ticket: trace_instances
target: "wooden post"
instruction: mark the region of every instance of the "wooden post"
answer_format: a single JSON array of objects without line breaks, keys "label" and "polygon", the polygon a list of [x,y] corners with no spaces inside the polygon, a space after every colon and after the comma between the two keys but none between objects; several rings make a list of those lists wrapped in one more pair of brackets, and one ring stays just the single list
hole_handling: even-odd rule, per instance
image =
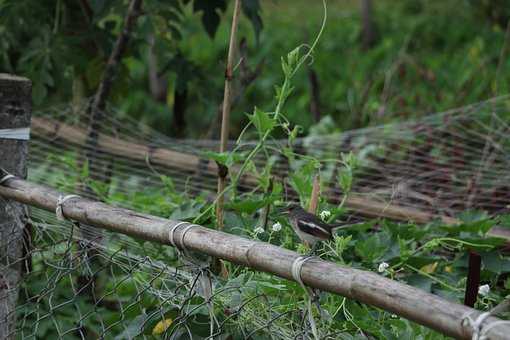
[{"label": "wooden post", "polygon": [[[21,280],[23,248],[23,233],[28,217],[27,209],[24,205],[12,200],[0,197],[0,339],[15,339],[15,322],[16,324],[15,311],[18,292],[17,286]],[[27,164],[28,142],[20,133],[13,133],[7,137],[5,129],[29,128],[30,124],[31,112],[31,83],[28,79],[7,74],[0,73],[0,167],[12,174],[26,179],[27,171]],[[0,179],[5,178],[6,173],[1,170]]]},{"label": "wooden post", "polygon": [[481,256],[473,251],[469,251],[469,255],[468,274],[467,278],[465,294],[464,303],[465,305],[473,308],[477,300],[479,286],[480,282],[481,266]]}]

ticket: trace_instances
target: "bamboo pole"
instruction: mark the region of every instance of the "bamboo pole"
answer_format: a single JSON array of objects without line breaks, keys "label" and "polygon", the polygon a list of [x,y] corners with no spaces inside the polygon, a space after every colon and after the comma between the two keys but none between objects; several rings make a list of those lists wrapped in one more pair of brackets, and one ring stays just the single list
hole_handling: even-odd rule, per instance
[{"label": "bamboo pole", "polygon": [[[226,152],[228,143],[229,133],[229,125],[231,106],[231,97],[233,74],[236,40],[236,36],[240,12],[240,0],[235,0],[231,29],[226,68],[225,73],[225,79],[224,94],[222,112],[221,137],[220,148],[220,153]],[[220,166],[220,171],[218,171],[218,190],[217,188],[218,198],[216,208],[217,225],[220,230],[222,230],[224,225],[224,194],[228,172]]]},{"label": "bamboo pole", "polygon": [[[472,326],[462,321],[467,315],[476,320],[481,312],[425,292],[419,289],[381,276],[373,272],[364,271],[317,259],[311,259],[305,263],[302,269],[302,280],[306,285],[353,299],[380,308],[436,330],[446,335],[461,339],[470,339],[473,334]],[[300,254],[266,243],[252,240],[199,226],[189,229],[182,238],[185,225],[178,228],[174,234],[176,240],[182,240],[187,249],[200,252],[261,271],[268,272],[292,281],[291,267]],[[77,221],[142,239],[169,245],[169,229],[181,222],[139,213],[126,209],[111,206],[95,201],[79,198],[66,201],[63,211],[66,217]],[[0,196],[50,211],[55,211],[58,198],[64,193],[20,179],[14,178],[6,181],[0,188]],[[487,333],[488,339],[507,339],[510,332],[510,324],[504,323],[491,328]],[[484,324],[488,325],[501,319],[495,317],[489,317]]]},{"label": "bamboo pole", "polygon": [[[102,152],[116,156],[128,158],[137,161],[144,161],[149,157],[152,163],[168,167],[186,170],[199,168],[201,160],[199,156],[163,148],[150,148],[149,146],[113,137],[99,133],[97,146]],[[455,225],[461,222],[457,219],[446,216],[429,213],[412,208],[379,201],[356,193],[350,193],[344,206],[364,216],[386,218],[403,221],[412,221],[418,223],[427,223],[437,219],[448,225]],[[32,133],[36,136],[53,139],[57,138],[74,145],[85,146],[87,133],[82,129],[50,119],[38,117],[32,117]],[[494,227],[487,233],[491,236],[500,237],[510,240],[510,230],[498,227]],[[248,185],[254,185],[258,184],[257,178],[250,174],[245,174],[242,181]],[[331,200],[340,202],[342,198],[340,193],[330,191],[325,194]],[[208,162],[205,170],[216,174],[220,170],[214,162]],[[237,174],[238,168],[230,168],[230,174]]]}]

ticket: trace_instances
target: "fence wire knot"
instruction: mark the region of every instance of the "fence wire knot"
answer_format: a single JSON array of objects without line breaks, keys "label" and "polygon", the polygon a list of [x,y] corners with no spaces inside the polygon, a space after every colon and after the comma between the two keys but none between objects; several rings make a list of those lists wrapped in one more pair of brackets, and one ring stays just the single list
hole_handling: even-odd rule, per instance
[{"label": "fence wire knot", "polygon": [[67,196],[60,195],[57,201],[55,215],[56,213],[56,216],[59,221],[63,221],[67,219],[66,218],[64,215],[63,210],[63,204],[70,199],[75,198],[80,198],[80,196],[76,195],[65,195]]}]

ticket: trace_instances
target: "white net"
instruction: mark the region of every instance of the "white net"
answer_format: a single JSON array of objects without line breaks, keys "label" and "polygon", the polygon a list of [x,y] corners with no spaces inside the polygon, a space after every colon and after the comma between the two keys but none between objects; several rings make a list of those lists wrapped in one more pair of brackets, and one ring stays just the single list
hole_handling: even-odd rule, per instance
[{"label": "white net", "polygon": [[[237,268],[229,280],[214,279],[210,272],[209,259],[198,256],[198,263],[179,257],[173,248],[148,243],[74,223],[57,221],[53,214],[32,208],[32,239],[23,260],[27,271],[21,286],[16,335],[22,338],[40,338],[56,334],[60,338],[126,338],[158,336],[216,338],[227,332],[241,338],[310,338],[311,334],[300,286],[265,274]],[[344,194],[337,178],[342,171],[342,155],[352,151],[357,160],[352,185],[346,204],[352,216],[382,216],[414,220],[423,215],[455,217],[467,210],[483,210],[490,214],[507,212],[510,202],[508,175],[510,97],[501,97],[467,107],[427,116],[413,121],[374,127],[337,134],[297,138],[292,145],[294,159],[287,158],[288,140],[270,140],[265,150],[255,157],[250,179],[243,178],[236,189],[240,194],[264,191],[256,175],[266,169],[284,185],[286,201],[303,199],[293,182],[293,174],[302,171],[308,158],[320,163],[323,200],[338,204]],[[113,204],[176,219],[188,219],[216,197],[217,166],[207,155],[218,148],[218,141],[177,140],[164,136],[113,110],[104,119],[98,140],[98,161],[91,166],[84,165],[80,155],[90,147],[86,145],[88,124],[83,106],[65,106],[34,114],[29,155],[29,180]],[[367,329],[377,334],[378,320],[386,320],[391,330],[393,320],[383,311],[366,307],[338,296],[322,296],[321,300],[335,300],[317,312],[319,334],[324,338],[367,336]],[[240,146],[231,141],[230,148],[239,147],[240,152],[251,148],[257,143],[248,141]],[[186,206],[186,199],[192,197],[197,206]],[[412,329],[410,334],[431,334],[422,330]],[[93,195],[82,187],[84,183],[93,189]],[[460,290],[457,286],[453,291],[457,299]],[[172,215],[179,205],[179,215]]]},{"label": "white net", "polygon": [[[508,181],[509,144],[507,136],[510,111],[510,99],[505,96],[462,108],[427,116],[417,120],[362,129],[336,134],[298,138],[292,148],[299,160],[291,162],[280,152],[287,146],[287,140],[273,140],[267,144],[271,155],[260,153],[253,161],[259,172],[271,162],[271,175],[287,181],[302,166],[299,157],[312,157],[320,161],[324,195],[334,202],[339,202],[343,194],[336,179],[341,168],[339,161],[342,153],[354,152],[358,159],[351,194],[366,200],[367,204],[377,203],[379,207],[400,207],[405,216],[406,207],[435,215],[454,217],[466,210],[484,210],[492,214],[507,211],[510,200]],[[99,164],[83,173],[77,172],[77,154],[87,148],[85,141],[87,125],[82,108],[69,107],[35,114],[30,153],[30,176],[32,180],[63,185],[92,173],[99,181],[97,191],[101,190],[101,182],[108,185],[103,188],[110,196],[114,193],[120,196],[132,197],[134,192],[161,190],[161,175],[168,176],[178,190],[194,195],[203,194],[214,195],[216,190],[217,170],[212,160],[208,160],[204,152],[218,150],[218,141],[177,140],[164,136],[117,113],[105,116],[100,144]],[[257,189],[256,181],[241,181],[239,188],[245,191]],[[70,177],[51,180],[51,174],[65,173]],[[239,150],[251,148],[257,142],[243,142]],[[289,189],[287,200],[297,200],[297,194]],[[231,142],[229,147],[234,148],[236,142]]]}]

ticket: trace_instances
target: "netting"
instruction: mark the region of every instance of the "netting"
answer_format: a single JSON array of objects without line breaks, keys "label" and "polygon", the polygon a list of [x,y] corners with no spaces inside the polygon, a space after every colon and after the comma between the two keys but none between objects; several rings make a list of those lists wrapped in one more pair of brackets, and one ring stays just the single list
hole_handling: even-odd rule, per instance
[{"label": "netting", "polygon": [[[210,259],[196,254],[179,254],[172,248],[141,241],[75,223],[58,221],[53,214],[36,209],[31,209],[32,240],[22,260],[25,273],[20,284],[20,301],[16,309],[17,325],[14,331],[18,338],[126,338],[159,336],[167,338],[219,338],[226,334],[238,338],[260,338],[283,339],[313,337],[300,285],[233,265],[229,281],[211,274]],[[404,123],[385,125],[337,134],[297,138],[291,146],[287,139],[268,141],[266,151],[255,157],[247,179],[242,179],[237,188],[240,195],[264,191],[256,176],[266,169],[284,185],[286,201],[304,200],[292,174],[306,171],[309,158],[319,163],[324,204],[340,202],[345,193],[338,179],[342,172],[342,154],[352,152],[357,158],[350,196],[359,197],[368,208],[375,202],[385,207],[396,207],[406,213],[410,208],[435,215],[456,217],[465,210],[478,209],[493,214],[506,212],[510,203],[508,185],[508,120],[510,113],[510,98],[502,97],[467,107],[433,115]],[[217,150],[218,141],[179,140],[166,137],[114,110],[104,117],[98,145],[98,161],[91,166],[85,165],[79,156],[90,147],[85,144],[88,124],[83,106],[69,105],[34,114],[29,155],[29,179],[86,197],[98,198],[112,204],[175,219],[189,219],[216,197],[217,168],[206,152]],[[364,330],[377,326],[379,320],[388,320],[388,329],[403,321],[377,309],[370,308],[338,296],[320,296],[315,316],[321,338],[368,336]],[[241,152],[254,147],[256,140],[229,144]],[[365,208],[361,213],[353,207],[344,215],[371,215]],[[408,326],[413,335],[426,331]],[[187,197],[193,197],[196,206],[185,203]],[[93,195],[82,187],[84,183],[93,189]],[[286,149],[291,149],[293,158],[289,159]],[[249,224],[238,219],[239,227]],[[242,234],[251,235],[252,230],[244,230]],[[460,295],[458,287],[451,294]]]},{"label": "netting", "polygon": [[[21,259],[24,273],[16,309],[17,325],[13,332],[17,338],[52,338],[67,339],[110,338],[123,339],[159,337],[176,339],[181,338],[220,338],[225,332],[238,339],[260,338],[271,339],[312,338],[312,333],[308,324],[300,287],[296,284],[264,274],[255,277],[251,270],[239,268],[233,280],[222,280],[210,274],[208,259],[196,254],[178,255],[173,248],[138,242],[120,234],[100,233],[109,243],[91,243],[92,235],[85,238],[75,230],[84,227],[75,222],[61,222],[47,212],[33,207],[31,213],[32,245]],[[361,308],[357,304],[340,297],[327,297],[339,300],[334,305],[337,310],[320,307],[317,322],[320,338],[335,339],[344,334],[365,334],[356,324],[364,320],[354,320],[348,309]],[[370,318],[376,319],[386,315],[383,311],[372,310]],[[291,295],[274,299],[275,290],[283,290]],[[342,323],[333,327],[337,314],[344,315]],[[91,257],[91,245],[95,251]],[[169,266],[172,261],[176,267]]]},{"label": "netting", "polygon": [[[271,155],[260,153],[254,160],[254,165],[259,173],[271,165],[270,171],[273,176],[283,179],[290,189],[286,192],[288,200],[298,200],[299,196],[292,188],[292,173],[301,171],[305,157],[312,157],[321,163],[320,173],[324,192],[330,201],[340,201],[343,194],[337,177],[342,170],[340,161],[342,153],[354,152],[358,160],[351,192],[371,202],[376,202],[384,206],[395,206],[402,209],[411,208],[441,216],[456,216],[466,210],[484,210],[494,214],[507,211],[510,200],[507,175],[509,145],[507,136],[510,101],[508,97],[500,97],[485,102],[403,123],[384,125],[337,134],[297,138],[292,147],[297,159],[290,161],[282,151],[287,147],[287,140],[271,140],[268,145]],[[218,141],[177,140],[162,135],[117,113],[106,115],[102,132],[105,136],[99,158],[103,161],[87,172],[93,173],[100,183],[108,183],[108,195],[116,194],[127,197],[134,192],[161,188],[161,175],[168,176],[178,190],[195,195],[202,193],[214,195],[216,189],[217,171],[213,161],[207,158],[205,152],[218,150]],[[64,172],[74,179],[84,174],[75,171],[79,166],[76,155],[87,147],[84,140],[87,124],[82,107],[68,107],[37,114],[33,129],[34,138],[31,144],[31,178],[37,181],[43,179],[48,183],[48,174]],[[261,185],[255,180],[240,181],[239,189],[246,191],[256,190]],[[239,151],[251,148],[257,143],[248,141],[239,143],[230,142],[231,149],[237,146]],[[173,152],[153,160],[160,150]],[[51,168],[59,171],[47,171]]]},{"label": "netting", "polygon": [[[266,304],[263,310],[247,307],[259,306],[266,302],[255,287],[249,293],[240,281],[220,286],[212,282],[206,265],[202,268],[194,262],[181,264],[177,267],[171,267],[159,259],[163,258],[167,261],[176,257],[169,247],[144,247],[116,235],[110,235],[107,248],[95,243],[94,259],[85,249],[82,238],[73,238],[73,229],[81,227],[75,223],[61,223],[41,210],[33,209],[31,222],[35,232],[32,242],[35,246],[24,260],[30,258],[30,264],[25,264],[28,272],[23,283],[17,310],[19,327],[14,332],[22,338],[42,338],[57,334],[59,338],[110,338],[113,334],[118,338],[132,338],[145,335],[164,335],[173,334],[174,338],[193,332],[194,336],[213,337],[221,334],[223,325],[230,323],[228,318],[220,321],[209,315],[209,304],[215,303],[215,308],[232,308],[230,321],[238,325],[241,334],[259,328],[267,332],[269,327],[278,339],[286,336],[278,326],[277,315]],[[236,298],[244,301],[243,306],[231,301]],[[235,319],[240,319],[250,319],[249,323]],[[166,256],[158,251],[170,252]],[[269,313],[255,313],[255,310]]]}]

